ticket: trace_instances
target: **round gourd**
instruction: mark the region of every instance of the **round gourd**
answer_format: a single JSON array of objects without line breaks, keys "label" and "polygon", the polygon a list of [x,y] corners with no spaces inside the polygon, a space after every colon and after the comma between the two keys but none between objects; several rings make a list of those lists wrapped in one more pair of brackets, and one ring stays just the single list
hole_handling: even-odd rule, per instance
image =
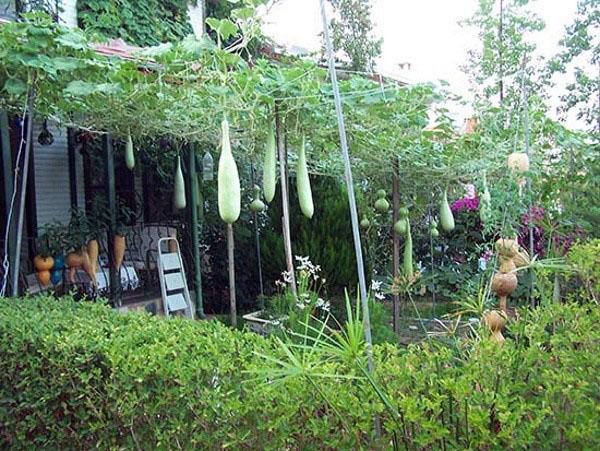
[{"label": "round gourd", "polygon": [[180,161],[180,157],[178,156],[177,160],[175,176],[174,193],[174,205],[176,209],[184,209],[186,206],[185,185]]},{"label": "round gourd", "polygon": [[276,185],[276,151],[275,132],[272,123],[267,136],[263,165],[263,188],[265,200],[269,203],[272,201],[275,195]]},{"label": "round gourd", "polygon": [[408,228],[407,224],[408,224],[407,218],[403,218],[399,220],[394,224],[394,231],[399,235],[405,235],[407,232]]},{"label": "round gourd", "polygon": [[252,212],[259,213],[265,210],[265,204],[261,201],[260,196],[260,187],[256,185],[254,187],[254,198],[252,202],[250,203],[249,208]]},{"label": "round gourd", "polygon": [[527,154],[523,152],[514,152],[509,155],[507,160],[507,164],[510,169],[520,173],[527,172],[530,167],[530,163],[529,158]]},{"label": "round gourd", "polygon": [[367,218],[363,218],[360,222],[360,227],[364,229],[368,228],[370,226],[370,222]]},{"label": "round gourd", "polygon": [[432,219],[430,224],[431,228],[437,228],[438,224],[437,221],[433,220]]},{"label": "round gourd", "polygon": [[439,232],[437,228],[433,227],[432,227],[430,231],[431,236],[434,238],[440,237],[439,236]]},{"label": "round gourd", "polygon": [[385,190],[381,189],[376,192],[376,197],[379,198],[385,198],[387,194]]},{"label": "round gourd", "polygon": [[237,166],[232,153],[229,134],[229,126],[228,122],[225,118],[221,124],[222,133],[221,152],[218,167],[218,208],[221,219],[226,223],[231,224],[239,218],[241,207],[241,202],[240,181]]},{"label": "round gourd", "polygon": [[132,138],[130,134],[128,134],[126,144],[125,155],[125,159],[126,165],[128,169],[133,170],[135,166],[135,159]]},{"label": "round gourd", "polygon": [[403,259],[403,265],[404,275],[407,277],[411,277],[413,274],[413,254],[412,256],[413,250],[412,239],[410,227],[410,223],[407,222],[407,235],[405,244],[404,248]]},{"label": "round gourd", "polygon": [[399,214],[400,218],[407,218],[409,214],[409,212],[408,208],[404,207],[403,207],[399,209]]},{"label": "round gourd", "polygon": [[444,231],[449,232],[453,230],[455,226],[454,218],[447,199],[447,191],[444,191],[442,201],[440,207],[440,220],[441,226]]},{"label": "round gourd", "polygon": [[305,140],[303,136],[301,147],[299,151],[296,175],[297,180],[296,180],[299,202],[302,213],[308,218],[312,218],[314,211],[314,207],[307,165],[305,149]]}]

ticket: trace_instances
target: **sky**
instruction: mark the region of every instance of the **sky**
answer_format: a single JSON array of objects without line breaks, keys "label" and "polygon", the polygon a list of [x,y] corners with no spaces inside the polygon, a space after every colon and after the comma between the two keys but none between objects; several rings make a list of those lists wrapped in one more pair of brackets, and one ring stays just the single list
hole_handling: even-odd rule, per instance
[{"label": "sky", "polygon": [[[470,95],[467,76],[459,68],[465,63],[468,50],[479,45],[474,31],[459,27],[458,22],[472,15],[476,9],[479,0],[372,0],[373,9],[374,33],[383,39],[382,55],[377,64],[377,71],[385,75],[399,76],[412,82],[436,81],[441,79],[449,82],[452,91],[469,99]],[[319,34],[322,30],[319,0],[281,0],[264,17],[266,34],[279,44],[287,48],[294,46],[311,50],[319,50],[321,46]],[[563,34],[565,26],[571,22],[575,15],[577,0],[534,0],[530,8],[546,22],[546,28],[535,38],[539,55],[550,57],[558,51],[558,41]],[[557,106],[556,98],[565,81],[560,79],[552,103]],[[410,71],[398,69],[398,63],[411,63]],[[465,110],[458,114],[465,116],[470,113]]]}]

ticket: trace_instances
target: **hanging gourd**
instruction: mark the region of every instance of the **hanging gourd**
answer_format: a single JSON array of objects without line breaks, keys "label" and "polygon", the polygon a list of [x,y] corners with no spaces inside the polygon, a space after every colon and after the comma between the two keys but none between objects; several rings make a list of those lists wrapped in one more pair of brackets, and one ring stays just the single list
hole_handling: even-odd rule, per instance
[{"label": "hanging gourd", "polygon": [[125,159],[126,165],[129,170],[133,170],[135,166],[135,160],[132,137],[130,133],[128,133],[126,144],[125,155]]},{"label": "hanging gourd", "polygon": [[408,220],[405,218],[400,218],[394,225],[394,230],[396,234],[400,235],[404,235],[407,233],[408,227]]},{"label": "hanging gourd", "polygon": [[214,163],[213,158],[210,152],[206,151],[203,157],[202,162],[202,173],[203,181],[207,182],[208,181],[212,181],[214,178]]},{"label": "hanging gourd", "polygon": [[489,221],[491,209],[491,195],[488,188],[485,170],[483,173],[483,191],[480,197],[480,219],[482,223],[486,223]]},{"label": "hanging gourd", "polygon": [[299,201],[301,210],[305,217],[311,219],[314,213],[314,207],[307,165],[305,147],[305,139],[303,136],[301,146],[299,151],[296,175],[297,179],[296,181]]},{"label": "hanging gourd", "polygon": [[519,173],[523,173],[528,171],[530,167],[529,157],[526,153],[522,152],[514,152],[509,155],[507,160],[507,164],[510,169]]},{"label": "hanging gourd", "polygon": [[376,194],[377,195],[377,199],[374,205],[375,209],[380,212],[387,212],[389,209],[389,203],[386,199],[386,191],[382,189],[383,190],[378,190]]},{"label": "hanging gourd", "polygon": [[447,192],[445,189],[440,207],[440,220],[441,226],[444,231],[449,232],[453,230],[455,226],[454,218],[448,202],[447,196]]},{"label": "hanging gourd", "polygon": [[433,238],[435,238],[439,237],[438,223],[434,220],[432,218],[430,225],[430,233]]},{"label": "hanging gourd", "polygon": [[399,217],[402,218],[407,218],[409,214],[409,211],[407,207],[401,207],[399,210]]},{"label": "hanging gourd", "polygon": [[221,124],[221,129],[222,133],[221,152],[219,160],[217,177],[218,183],[218,208],[221,219],[226,223],[231,224],[239,218],[241,207],[241,202],[240,181],[237,166],[232,153],[229,132],[229,126],[228,122],[225,118]]},{"label": "hanging gourd", "polygon": [[264,196],[267,203],[270,203],[273,199],[275,195],[276,183],[276,151],[275,132],[273,124],[271,122],[268,133],[264,157],[263,166],[263,186]]},{"label": "hanging gourd", "polygon": [[413,250],[412,237],[411,233],[410,224],[407,219],[407,231],[406,240],[404,248],[403,259],[403,268],[405,277],[412,277],[413,273]]},{"label": "hanging gourd", "polygon": [[180,157],[178,155],[177,159],[174,188],[174,205],[175,209],[184,209],[186,206],[185,185],[180,161]]},{"label": "hanging gourd", "polygon": [[366,229],[370,227],[370,223],[369,219],[365,218],[363,218],[360,222],[360,227],[364,229]]},{"label": "hanging gourd", "polygon": [[260,188],[258,185],[254,185],[254,198],[252,202],[250,203],[249,208],[252,212],[257,213],[264,211],[266,207],[264,203],[261,201],[260,196]]}]

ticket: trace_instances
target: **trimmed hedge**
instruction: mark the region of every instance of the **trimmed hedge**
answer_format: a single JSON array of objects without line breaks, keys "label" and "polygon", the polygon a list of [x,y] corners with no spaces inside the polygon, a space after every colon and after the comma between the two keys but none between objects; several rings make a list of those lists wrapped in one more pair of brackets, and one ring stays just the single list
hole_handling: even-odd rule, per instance
[{"label": "trimmed hedge", "polygon": [[[120,315],[104,305],[64,299],[36,298],[21,300],[0,300],[0,446],[17,449],[46,448],[87,449],[91,448],[196,449],[317,449],[388,448],[392,438],[403,448],[513,449],[600,448],[600,313],[598,307],[557,306],[536,310],[510,327],[511,338],[501,349],[486,340],[463,343],[453,347],[423,345],[401,350],[389,345],[375,347],[379,383],[402,415],[402,424],[393,421],[364,380],[324,378],[316,387],[301,377],[281,384],[255,379],[248,372],[266,365],[254,352],[283,358],[274,342],[251,333],[232,330],[216,322],[158,318],[142,314]],[[320,372],[351,375],[354,370],[341,363],[324,362]],[[379,412],[385,430],[379,441],[372,434],[372,414]]]}]

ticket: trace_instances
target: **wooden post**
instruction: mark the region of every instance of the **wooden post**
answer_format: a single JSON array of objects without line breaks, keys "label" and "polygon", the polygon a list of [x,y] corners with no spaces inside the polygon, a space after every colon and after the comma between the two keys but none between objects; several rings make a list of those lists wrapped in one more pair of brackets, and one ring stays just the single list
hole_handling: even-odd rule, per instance
[{"label": "wooden post", "polygon": [[235,278],[234,244],[234,237],[232,224],[227,224],[227,242],[228,258],[229,280],[230,308],[230,321],[233,328],[237,327],[237,314],[236,301]]},{"label": "wooden post", "polygon": [[281,186],[282,208],[283,215],[282,218],[282,228],[284,244],[284,249],[287,269],[290,279],[290,288],[295,297],[297,293],[296,288],[296,284],[291,243],[290,228],[289,201],[289,197],[286,170],[286,153],[284,132],[281,121],[278,105],[276,103],[275,108],[275,118],[276,136],[279,162]]},{"label": "wooden post", "polygon": [[114,152],[111,134],[104,134],[102,138],[102,143],[104,152],[105,166],[105,189],[107,201],[107,210],[109,221],[109,226],[107,232],[107,244],[109,260],[109,266],[110,300],[116,306],[120,306],[122,302],[122,290],[120,274],[120,268],[115,268],[114,257],[114,238],[117,226],[117,204],[115,180]]},{"label": "wooden post", "polygon": [[[393,226],[400,219],[399,215],[400,201],[398,167],[398,162],[396,158],[394,158],[393,171],[392,195],[393,217]],[[400,276],[400,238],[397,233],[396,234],[392,227],[393,245],[393,278]],[[400,334],[400,301],[399,294],[393,294],[393,329],[396,334]]]},{"label": "wooden post", "polygon": [[202,319],[205,318],[203,307],[202,285],[201,272],[201,259],[199,246],[200,244],[200,224],[198,218],[198,209],[203,207],[199,202],[200,196],[197,175],[197,171],[195,153],[195,145],[190,145],[188,149],[188,168],[190,200],[189,204],[190,212],[192,243],[192,252],[194,272],[194,296],[196,316]]},{"label": "wooden post", "polygon": [[78,206],[77,181],[75,138],[75,130],[72,128],[67,128],[67,146],[68,154],[69,174],[69,178],[70,200],[72,209],[76,209]]}]

